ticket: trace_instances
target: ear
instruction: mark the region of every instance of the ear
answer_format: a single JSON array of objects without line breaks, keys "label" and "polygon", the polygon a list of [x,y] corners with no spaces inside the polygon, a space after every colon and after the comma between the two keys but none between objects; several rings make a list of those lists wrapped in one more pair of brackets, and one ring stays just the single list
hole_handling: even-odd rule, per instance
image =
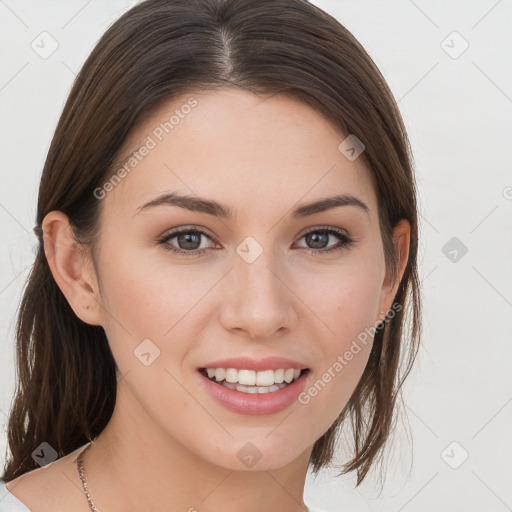
[{"label": "ear", "polygon": [[77,244],[75,239],[67,216],[59,211],[52,211],[46,215],[42,223],[44,249],[47,260],[54,279],[77,316],[83,321],[92,325],[101,325],[101,312],[96,274],[90,258],[89,251],[84,250],[83,246]]},{"label": "ear", "polygon": [[379,306],[379,315],[376,321],[376,325],[384,319],[391,307],[404,273],[408,260],[410,244],[410,223],[405,219],[401,219],[393,230],[393,241],[394,249],[397,259],[397,273],[396,278],[393,282],[393,276],[387,273],[383,282],[381,290],[381,294]]}]

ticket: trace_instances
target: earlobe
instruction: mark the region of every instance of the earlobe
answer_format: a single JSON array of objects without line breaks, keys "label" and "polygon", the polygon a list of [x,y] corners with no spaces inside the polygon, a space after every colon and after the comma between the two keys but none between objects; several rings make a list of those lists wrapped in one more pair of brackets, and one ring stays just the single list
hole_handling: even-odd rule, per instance
[{"label": "earlobe", "polygon": [[86,256],[82,247],[77,244],[67,216],[59,211],[51,211],[44,219],[42,223],[44,250],[49,267],[56,282],[77,316],[83,321],[92,325],[99,325],[101,321],[98,300],[91,284],[96,282],[95,277],[86,264]]}]

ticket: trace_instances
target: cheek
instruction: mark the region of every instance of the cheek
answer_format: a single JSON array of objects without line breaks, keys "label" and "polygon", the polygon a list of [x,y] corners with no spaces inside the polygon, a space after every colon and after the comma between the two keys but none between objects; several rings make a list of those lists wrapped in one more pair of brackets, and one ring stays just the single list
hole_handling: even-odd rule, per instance
[{"label": "cheek", "polygon": [[325,338],[331,340],[334,348],[341,348],[351,339],[355,337],[364,329],[374,325],[379,304],[381,285],[381,274],[378,266],[363,265],[361,261],[353,264],[348,264],[308,279],[303,281],[301,296],[324,328]]},{"label": "cheek", "polygon": [[[132,253],[126,247],[122,260],[105,260],[102,282],[105,318],[105,329],[114,356],[121,371],[129,370],[141,364],[134,355],[143,340],[150,340],[157,347],[153,350],[160,355],[155,361],[170,370],[177,367],[200,337],[194,335],[201,327],[200,317],[202,308],[207,302],[206,298],[218,279],[214,272],[200,271],[193,265],[173,265],[162,260],[159,255],[152,260],[147,256],[147,250]],[[148,347],[152,347],[151,343],[145,342]]]},{"label": "cheek", "polygon": [[194,319],[193,308],[206,292],[207,282],[191,286],[190,276],[185,275],[183,268],[172,271],[155,265],[140,265],[144,255],[139,255],[139,263],[133,258],[134,264],[128,256],[110,266],[109,271],[102,280],[107,294],[105,306],[108,311],[105,329],[114,358],[128,388],[150,414],[155,417],[162,413],[161,406],[165,402],[165,414],[181,414],[187,408],[189,396],[177,382],[181,382],[180,366],[191,347],[190,339],[195,337],[192,332]]},{"label": "cheek", "polygon": [[193,299],[195,289],[188,286],[189,276],[179,266],[173,269],[171,265],[165,266],[155,258],[157,248],[137,248],[138,241],[131,242],[118,240],[120,246],[117,254],[122,254],[122,258],[109,258],[107,250],[102,262],[105,303],[109,313],[131,333],[135,336],[142,336],[147,337],[151,334],[160,336],[171,328],[173,323],[181,312],[185,313],[186,304],[184,302],[189,296]]},{"label": "cheek", "polygon": [[320,327],[316,332],[318,348],[317,366],[314,379],[304,399],[304,403],[309,401],[320,410],[319,414],[334,420],[345,406],[357,385],[362,375],[368,360],[372,345],[376,315],[378,314],[379,296],[381,285],[381,271],[378,264],[371,265],[355,263],[341,268],[327,278],[316,280],[317,285],[304,288],[303,292],[307,298],[306,302],[319,321],[314,323]]}]

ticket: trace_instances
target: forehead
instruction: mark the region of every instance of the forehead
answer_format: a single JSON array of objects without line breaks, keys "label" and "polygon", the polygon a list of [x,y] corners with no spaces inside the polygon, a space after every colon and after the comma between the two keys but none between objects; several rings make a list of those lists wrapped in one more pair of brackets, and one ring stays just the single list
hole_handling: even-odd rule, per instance
[{"label": "forehead", "polygon": [[114,208],[120,214],[132,216],[141,204],[164,192],[172,191],[213,198],[232,206],[237,212],[251,205],[278,205],[286,209],[299,202],[304,202],[335,193],[348,193],[364,199],[372,211],[376,209],[376,200],[370,173],[361,159],[349,160],[338,148],[347,135],[336,129],[322,114],[299,100],[283,95],[258,95],[237,89],[223,88],[215,91],[184,94],[163,103],[137,125],[124,142],[117,165],[111,170],[115,173],[123,167],[122,177],[108,193],[102,206],[106,209]]}]

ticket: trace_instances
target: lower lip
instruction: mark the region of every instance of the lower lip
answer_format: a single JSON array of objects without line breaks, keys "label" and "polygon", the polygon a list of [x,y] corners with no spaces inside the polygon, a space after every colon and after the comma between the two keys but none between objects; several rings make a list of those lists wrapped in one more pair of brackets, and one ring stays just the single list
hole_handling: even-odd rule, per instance
[{"label": "lower lip", "polygon": [[298,379],[284,388],[277,391],[265,393],[246,393],[230,389],[220,384],[214,382],[205,376],[198,372],[205,385],[207,392],[219,403],[229,410],[236,413],[248,415],[263,415],[276,413],[290,406],[293,402],[297,400],[297,396],[302,392],[305,386],[305,381],[310,370],[303,372]]}]

